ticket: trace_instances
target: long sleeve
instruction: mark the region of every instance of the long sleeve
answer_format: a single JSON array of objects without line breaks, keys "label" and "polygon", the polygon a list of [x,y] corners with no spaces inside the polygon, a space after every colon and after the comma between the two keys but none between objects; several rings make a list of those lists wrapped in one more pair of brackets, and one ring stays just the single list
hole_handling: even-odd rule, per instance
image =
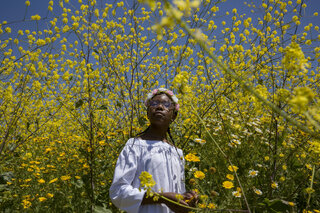
[{"label": "long sleeve", "polygon": [[165,142],[156,140],[144,140],[136,138],[129,139],[119,156],[116,166],[112,185],[109,190],[110,197],[115,206],[129,213],[173,213],[165,204],[147,204],[141,205],[145,192],[144,190],[139,191],[140,181],[139,176],[143,170],[152,175],[156,185],[152,187],[152,191],[159,192],[159,191],[168,192],[185,193],[184,178],[184,167],[183,154],[182,150],[176,148]]},{"label": "long sleeve", "polygon": [[134,188],[132,184],[133,180],[136,179],[137,171],[137,162],[138,160],[137,155],[139,154],[137,149],[133,146],[127,144],[121,152],[117,161],[114,175],[113,182],[109,190],[110,197],[113,203],[119,208],[127,212],[134,213],[138,213],[141,203],[145,193],[144,189],[140,191],[138,188]]}]

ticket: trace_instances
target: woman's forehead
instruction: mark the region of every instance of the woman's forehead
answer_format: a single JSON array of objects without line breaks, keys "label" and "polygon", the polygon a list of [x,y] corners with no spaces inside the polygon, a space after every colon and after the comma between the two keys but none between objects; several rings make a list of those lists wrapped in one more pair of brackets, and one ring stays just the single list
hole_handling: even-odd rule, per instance
[{"label": "woman's forehead", "polygon": [[156,100],[167,101],[171,101],[171,100],[166,94],[162,93],[160,94],[158,94],[153,97],[152,100]]}]

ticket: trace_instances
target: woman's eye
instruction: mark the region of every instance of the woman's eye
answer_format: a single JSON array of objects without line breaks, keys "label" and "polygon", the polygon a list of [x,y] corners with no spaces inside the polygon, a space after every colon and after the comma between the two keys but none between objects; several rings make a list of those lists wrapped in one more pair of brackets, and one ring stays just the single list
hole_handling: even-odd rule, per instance
[{"label": "woman's eye", "polygon": [[170,104],[172,103],[166,102],[162,104],[167,108],[168,108],[172,105]]}]

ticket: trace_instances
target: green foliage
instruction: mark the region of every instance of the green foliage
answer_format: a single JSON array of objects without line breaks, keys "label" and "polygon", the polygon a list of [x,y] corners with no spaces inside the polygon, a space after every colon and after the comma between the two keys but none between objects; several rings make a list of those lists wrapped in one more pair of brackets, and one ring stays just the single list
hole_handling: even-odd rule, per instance
[{"label": "green foliage", "polygon": [[[30,29],[16,30],[17,22],[2,21],[0,25],[0,192],[0,209],[5,212],[120,212],[109,200],[109,191],[117,158],[126,140],[143,131],[148,125],[144,102],[147,93],[160,86],[172,89],[177,94],[181,108],[171,130],[178,147],[182,148],[186,157],[186,187],[198,191],[201,198],[198,207],[208,213],[211,209],[248,210],[255,212],[319,212],[320,201],[319,166],[320,143],[318,139],[320,122],[319,94],[319,51],[319,27],[303,22],[308,6],[300,0],[295,2],[278,0],[245,2],[249,14],[241,13],[241,8],[223,11],[229,1],[171,1],[147,1],[151,8],[141,3],[96,1],[61,1],[49,1],[47,16],[43,18],[35,14],[22,20],[30,22]],[[26,0],[26,12],[32,2]],[[310,18],[317,19],[316,13]]]}]

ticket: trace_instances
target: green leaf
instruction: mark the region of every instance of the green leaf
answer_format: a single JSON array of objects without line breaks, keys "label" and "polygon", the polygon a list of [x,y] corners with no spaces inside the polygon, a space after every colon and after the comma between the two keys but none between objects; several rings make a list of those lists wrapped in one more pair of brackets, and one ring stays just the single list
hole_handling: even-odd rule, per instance
[{"label": "green leaf", "polygon": [[112,213],[112,211],[108,209],[107,209],[103,206],[94,206],[93,212],[96,213]]},{"label": "green leaf", "polygon": [[97,49],[93,49],[94,52],[98,54],[99,54],[99,51]]},{"label": "green leaf", "polygon": [[122,107],[122,104],[118,101],[117,100],[116,106],[120,108]]},{"label": "green leaf", "polygon": [[142,117],[139,117],[138,121],[140,125],[140,126],[144,126],[145,125],[147,121],[144,116],[140,116]]},{"label": "green leaf", "polygon": [[82,106],[84,102],[83,99],[78,100],[75,104],[75,108],[78,108]]},{"label": "green leaf", "polygon": [[107,105],[103,104],[105,105],[101,105],[101,106],[96,109],[98,110],[104,110],[108,109]]},{"label": "green leaf", "polygon": [[84,186],[84,182],[80,179],[80,180],[73,181],[72,184],[77,188],[82,188]]},{"label": "green leaf", "polygon": [[278,199],[273,199],[275,200],[270,200],[269,207],[271,209],[275,211],[282,212],[290,211],[290,207],[287,201],[285,201]]}]

